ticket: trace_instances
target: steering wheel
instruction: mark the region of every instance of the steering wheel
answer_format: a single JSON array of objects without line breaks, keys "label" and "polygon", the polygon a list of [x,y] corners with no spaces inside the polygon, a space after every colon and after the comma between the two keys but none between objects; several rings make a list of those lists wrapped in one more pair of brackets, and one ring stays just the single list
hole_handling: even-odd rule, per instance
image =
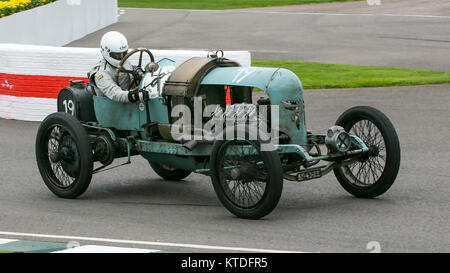
[{"label": "steering wheel", "polygon": [[[125,55],[120,62],[115,71],[114,80],[114,81],[118,86],[119,84],[119,76],[120,72],[130,73],[134,72],[131,70],[127,70],[122,67],[125,62],[129,57],[138,52],[140,52],[138,67],[141,67],[143,54],[144,52],[148,54],[150,58],[151,63],[154,63],[154,57],[153,55],[148,49],[144,48],[136,48]],[[138,90],[139,86],[137,86],[137,87],[129,91],[134,91]]]}]

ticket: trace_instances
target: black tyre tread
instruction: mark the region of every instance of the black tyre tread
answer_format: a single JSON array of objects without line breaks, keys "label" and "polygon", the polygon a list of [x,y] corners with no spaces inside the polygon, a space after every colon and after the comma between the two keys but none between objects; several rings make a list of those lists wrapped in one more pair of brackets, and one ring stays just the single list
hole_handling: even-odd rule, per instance
[{"label": "black tyre tread", "polygon": [[168,170],[162,166],[158,163],[154,162],[149,162],[149,163],[152,168],[161,178],[172,181],[178,181],[183,179],[190,175],[192,173],[189,171],[181,169],[169,170]]},{"label": "black tyre tread", "polygon": [[339,116],[335,124],[341,126],[347,130],[346,126],[356,120],[366,119],[369,120],[376,125],[382,134],[385,142],[386,150],[386,164],[383,173],[376,183],[366,188],[356,186],[348,180],[343,174],[340,168],[334,170],[335,175],[339,182],[345,190],[356,197],[363,198],[374,198],[386,192],[393,184],[397,176],[399,170],[401,158],[400,146],[397,134],[393,125],[386,115],[377,109],[369,106],[357,106],[349,109]]},{"label": "black tyre tread", "polygon": [[[78,197],[86,191],[92,179],[93,165],[93,156],[91,147],[88,136],[83,126],[76,118],[69,114],[61,112],[56,112],[46,117],[41,124],[38,130],[36,138],[35,150],[38,167],[41,175],[48,188],[58,197],[72,199]],[[41,144],[42,139],[47,128],[55,123],[58,124],[64,125],[75,139],[80,155],[80,174],[69,188],[64,189],[60,188],[53,184],[47,176],[45,164],[41,161],[48,155],[43,155]]]},{"label": "black tyre tread", "polygon": [[283,186],[283,173],[280,159],[278,153],[275,151],[268,151],[260,152],[263,159],[267,164],[270,171],[270,180],[271,182],[266,185],[267,189],[264,198],[259,205],[251,209],[244,209],[237,206],[232,202],[228,198],[224,192],[220,182],[219,173],[216,167],[217,163],[217,157],[221,147],[227,141],[216,141],[213,146],[211,156],[211,178],[214,189],[219,199],[225,208],[238,217],[246,219],[259,219],[267,215],[275,209],[281,197]]}]

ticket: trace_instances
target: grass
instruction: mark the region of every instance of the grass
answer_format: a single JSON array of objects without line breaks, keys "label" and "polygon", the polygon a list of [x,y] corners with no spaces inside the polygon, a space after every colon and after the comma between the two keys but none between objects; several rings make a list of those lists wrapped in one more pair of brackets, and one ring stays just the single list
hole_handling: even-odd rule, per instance
[{"label": "grass", "polygon": [[269,67],[279,67],[288,69],[294,72],[300,79],[305,89],[338,88],[378,87],[385,86],[403,86],[412,85],[435,84],[450,83],[450,72],[445,72],[426,70],[416,70],[401,68],[370,66],[347,65],[337,64],[291,61],[263,60],[252,59],[252,66]]},{"label": "grass", "polygon": [[118,0],[119,7],[146,8],[153,8],[176,9],[208,9],[212,10],[225,9],[248,8],[261,7],[280,6],[291,5],[308,4],[332,2],[362,1],[360,0],[247,0],[245,1],[239,0],[167,0]]}]

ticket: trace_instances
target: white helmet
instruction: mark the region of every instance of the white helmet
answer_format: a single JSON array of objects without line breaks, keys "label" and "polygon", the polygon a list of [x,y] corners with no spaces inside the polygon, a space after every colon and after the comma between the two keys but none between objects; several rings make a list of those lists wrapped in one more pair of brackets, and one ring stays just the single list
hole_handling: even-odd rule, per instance
[{"label": "white helmet", "polygon": [[128,43],[126,37],[120,33],[116,31],[110,31],[103,35],[100,45],[102,54],[105,60],[112,66],[117,67],[123,57],[127,54],[128,50]]}]

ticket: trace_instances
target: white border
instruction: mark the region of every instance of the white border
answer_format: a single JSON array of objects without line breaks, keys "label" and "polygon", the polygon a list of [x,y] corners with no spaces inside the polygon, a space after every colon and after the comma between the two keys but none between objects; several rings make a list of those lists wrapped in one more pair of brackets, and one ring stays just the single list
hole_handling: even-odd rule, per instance
[{"label": "white border", "polygon": [[171,247],[204,250],[213,250],[227,252],[248,252],[271,253],[303,253],[305,252],[282,250],[251,248],[217,246],[207,245],[193,244],[173,243],[146,241],[122,240],[114,239],[87,237],[75,236],[53,235],[26,233],[10,232],[0,231],[0,235],[13,236],[18,236],[29,239],[55,239],[71,241],[86,241],[93,242],[114,243],[121,244],[144,245],[150,246]]}]

